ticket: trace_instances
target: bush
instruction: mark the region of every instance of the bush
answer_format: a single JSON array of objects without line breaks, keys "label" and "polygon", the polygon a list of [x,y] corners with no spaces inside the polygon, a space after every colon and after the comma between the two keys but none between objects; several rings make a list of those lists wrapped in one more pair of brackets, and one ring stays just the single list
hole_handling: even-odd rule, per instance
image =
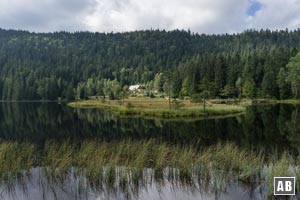
[{"label": "bush", "polygon": [[126,104],[126,108],[133,108],[135,106],[133,104],[129,102],[129,103]]},{"label": "bush", "polygon": [[151,98],[155,98],[154,94],[151,92],[149,96]]},{"label": "bush", "polygon": [[195,103],[198,103],[203,101],[203,95],[199,93],[191,95],[191,101]]},{"label": "bush", "polygon": [[179,101],[175,99],[175,100],[172,101],[172,107],[176,110],[177,110],[183,107],[184,105],[182,101]]}]

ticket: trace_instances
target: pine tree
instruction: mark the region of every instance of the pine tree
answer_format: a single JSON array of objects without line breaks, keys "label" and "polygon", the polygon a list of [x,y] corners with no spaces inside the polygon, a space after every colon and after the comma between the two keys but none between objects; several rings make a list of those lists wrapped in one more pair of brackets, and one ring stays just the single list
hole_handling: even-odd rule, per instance
[{"label": "pine tree", "polygon": [[291,85],[291,88],[294,98],[299,98],[300,96],[300,53],[298,53],[294,58],[293,56],[287,66],[288,71],[287,80]]}]

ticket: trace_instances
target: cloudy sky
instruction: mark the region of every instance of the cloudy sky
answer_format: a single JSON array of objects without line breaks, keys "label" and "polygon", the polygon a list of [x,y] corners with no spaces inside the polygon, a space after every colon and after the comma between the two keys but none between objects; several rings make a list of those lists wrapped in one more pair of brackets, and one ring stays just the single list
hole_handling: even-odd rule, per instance
[{"label": "cloudy sky", "polygon": [[177,29],[189,29],[193,32],[204,33],[232,33],[241,31],[252,28],[259,29],[263,28],[276,29],[296,29],[300,27],[300,0],[0,0],[0,28],[10,29],[20,29],[38,32],[67,31],[77,31],[120,32],[147,29],[164,29],[168,30]]}]

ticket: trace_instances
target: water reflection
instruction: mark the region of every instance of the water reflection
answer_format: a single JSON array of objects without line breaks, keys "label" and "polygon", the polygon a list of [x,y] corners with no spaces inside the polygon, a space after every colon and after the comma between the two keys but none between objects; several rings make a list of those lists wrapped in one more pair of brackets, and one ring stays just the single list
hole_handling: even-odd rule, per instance
[{"label": "water reflection", "polygon": [[[287,149],[291,151],[300,147],[300,115],[299,106],[291,105],[277,105],[249,107],[245,115],[226,118],[199,120],[172,120],[116,117],[112,113],[95,109],[76,109],[70,108],[63,104],[53,103],[1,103],[0,110],[0,140],[11,140],[20,142],[27,141],[38,145],[41,149],[48,139],[56,141],[61,141],[66,139],[73,140],[78,143],[84,139],[100,139],[106,141],[121,141],[125,139],[139,140],[155,138],[156,141],[162,141],[167,144],[172,143],[188,144],[197,142],[201,147],[219,142],[230,141],[245,148],[256,149],[264,148],[271,153],[280,149]],[[114,176],[109,176],[111,181],[100,180],[91,180],[88,174],[84,174],[82,170],[78,171],[74,168],[70,169],[67,173],[59,176],[51,175],[47,169],[37,167],[31,169],[29,173],[18,176],[7,177],[1,180],[0,189],[0,198],[5,199],[111,199],[266,199],[268,194],[266,185],[254,179],[245,183],[240,182],[229,174],[213,172],[208,176],[194,176],[190,179],[181,179],[169,175],[173,173],[164,171],[161,176],[155,175],[151,169],[146,169],[136,179],[126,177],[131,175],[120,173],[123,168],[118,168]]]},{"label": "water reflection", "polygon": [[143,199],[147,200],[158,199],[179,199],[231,199],[266,199],[267,189],[265,185],[258,185],[254,184],[250,187],[247,185],[236,182],[229,182],[225,176],[213,176],[211,180],[202,179],[198,177],[194,177],[191,181],[187,182],[171,179],[166,170],[162,179],[158,180],[155,178],[154,173],[151,169],[145,169],[142,175],[135,184],[134,181],[123,182],[122,178],[118,172],[122,168],[116,169],[116,176],[113,182],[109,184],[104,182],[96,183],[90,182],[85,175],[76,173],[76,169],[72,169],[63,177],[57,177],[49,176],[45,168],[33,168],[29,174],[25,174],[17,179],[12,179],[7,182],[2,181],[0,188],[0,197],[7,200],[12,199],[28,200],[33,199],[45,199],[49,200],[66,199],[74,200],[81,199],[83,200],[88,199],[92,200],[109,199]]},{"label": "water reflection", "polygon": [[245,115],[226,118],[186,121],[174,121],[160,119],[126,118],[115,117],[112,113],[103,111],[96,109],[76,109],[70,108],[63,104],[53,103],[2,103],[0,107],[0,138],[6,140],[30,141],[38,144],[42,144],[48,139],[58,139],[71,138],[75,139],[92,138],[100,138],[108,141],[115,140],[120,140],[128,138],[137,139],[146,139],[153,138],[172,143],[181,143],[185,144],[197,141],[204,145],[208,145],[213,144],[219,141],[231,141],[244,147],[252,148],[265,147],[270,149],[283,148],[295,148],[299,146],[300,142],[299,132],[300,130],[300,121],[299,106],[289,105],[280,105],[249,107]]}]

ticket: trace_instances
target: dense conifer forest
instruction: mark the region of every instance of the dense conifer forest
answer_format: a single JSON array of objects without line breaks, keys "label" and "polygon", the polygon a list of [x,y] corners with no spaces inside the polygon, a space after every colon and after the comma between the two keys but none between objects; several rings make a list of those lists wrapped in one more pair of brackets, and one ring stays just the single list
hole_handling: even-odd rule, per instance
[{"label": "dense conifer forest", "polygon": [[0,29],[0,100],[30,100],[85,99],[91,96],[106,96],[112,99],[120,98],[122,93],[130,84],[142,84],[146,95],[170,93],[174,98],[181,98],[188,96],[195,98],[205,94],[212,98],[266,98],[287,99],[300,97],[300,38],[300,29],[294,31],[282,30],[278,31],[262,30],[250,30],[237,34],[209,35],[191,33],[190,31],[179,31],[150,30],[120,33],[65,32],[45,33],[32,33],[25,31],[6,30]]}]

